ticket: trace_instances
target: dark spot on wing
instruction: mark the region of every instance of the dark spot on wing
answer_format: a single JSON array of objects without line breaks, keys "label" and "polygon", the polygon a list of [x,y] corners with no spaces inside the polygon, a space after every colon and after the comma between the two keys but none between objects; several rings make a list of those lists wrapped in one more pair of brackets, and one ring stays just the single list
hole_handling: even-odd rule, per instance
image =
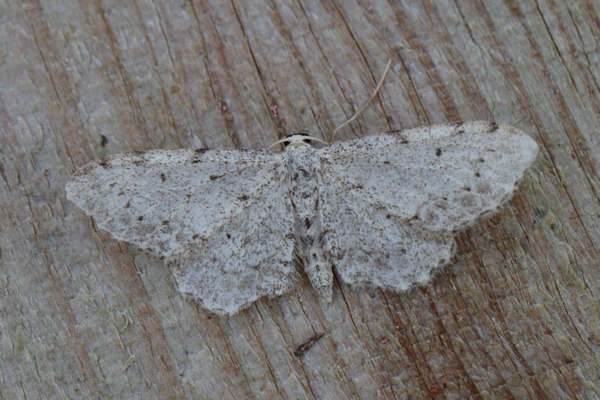
[{"label": "dark spot on wing", "polygon": [[101,141],[100,139],[100,143],[101,147],[105,147],[109,140],[108,139],[105,135],[100,135]]},{"label": "dark spot on wing", "polygon": [[249,199],[249,197],[245,194],[241,194],[243,195],[238,196],[238,199],[242,201],[245,201]]},{"label": "dark spot on wing", "polygon": [[308,191],[303,191],[305,192],[302,192],[301,196],[303,199],[307,199],[312,197],[312,192]]},{"label": "dark spot on wing", "polygon": [[139,221],[141,221],[145,218],[144,217],[140,215],[140,216],[137,217],[138,222]]},{"label": "dark spot on wing", "polygon": [[419,220],[418,214],[417,216],[416,214],[408,220],[408,224],[412,226],[413,222],[414,221]]},{"label": "dark spot on wing", "polygon": [[166,181],[166,177],[164,173],[161,173],[160,176],[162,182],[165,182]]},{"label": "dark spot on wing", "polygon": [[307,229],[309,229],[311,225],[311,220],[309,218],[305,218],[304,222],[306,230]]},{"label": "dark spot on wing", "polygon": [[437,157],[441,156],[442,152],[443,151],[439,148],[436,148],[436,153],[435,153]]}]

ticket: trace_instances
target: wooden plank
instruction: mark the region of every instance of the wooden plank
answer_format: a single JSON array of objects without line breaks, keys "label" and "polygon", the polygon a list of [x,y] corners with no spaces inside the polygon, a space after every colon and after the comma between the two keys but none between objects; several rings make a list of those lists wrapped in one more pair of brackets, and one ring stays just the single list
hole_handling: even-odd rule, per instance
[{"label": "wooden plank", "polygon": [[[582,399],[599,397],[600,279],[599,125],[600,109],[600,4],[591,0],[431,1],[214,1],[25,1],[0,5],[0,223],[0,398],[275,398],[306,399],[481,398]],[[458,258],[429,285],[400,295],[384,291],[352,289],[336,281],[333,304],[323,309],[306,281],[294,292],[275,300],[262,300],[233,318],[213,316],[184,299],[177,291],[168,269],[158,260],[112,239],[64,198],[64,186],[73,171],[86,162],[123,151],[188,147],[263,148],[288,132],[302,130],[323,138],[355,111],[369,95],[389,58],[393,67],[377,99],[361,117],[337,135],[341,139],[427,124],[485,119],[509,123],[531,134],[540,146],[540,156],[512,201],[495,218],[460,235]],[[323,332],[323,336],[297,358],[294,351]]]}]

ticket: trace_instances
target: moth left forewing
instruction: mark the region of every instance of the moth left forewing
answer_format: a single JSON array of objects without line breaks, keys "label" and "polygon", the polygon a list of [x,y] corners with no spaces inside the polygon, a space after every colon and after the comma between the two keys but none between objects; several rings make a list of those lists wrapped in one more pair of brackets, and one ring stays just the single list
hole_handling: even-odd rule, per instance
[{"label": "moth left forewing", "polygon": [[405,221],[431,231],[453,231],[462,229],[483,215],[490,215],[510,198],[523,174],[535,159],[538,149],[535,141],[516,129],[505,125],[480,121],[461,124],[433,126],[413,129],[394,134],[367,137],[337,144],[321,150],[324,180],[329,180],[332,189],[363,196],[372,207],[385,207],[389,212]]},{"label": "moth left forewing", "polygon": [[414,285],[427,282],[435,269],[448,263],[454,254],[453,233],[494,212],[512,196],[516,184],[536,157],[537,147],[534,141],[514,128],[487,122],[474,122],[462,124],[435,126],[404,131],[397,134],[374,136],[337,143],[320,150],[322,179],[321,198],[325,243],[342,278],[346,283],[371,285],[401,291]]},{"label": "moth left forewing", "polygon": [[[449,136],[432,140],[430,146],[424,145],[424,153],[429,155],[429,161],[445,179],[439,185],[431,187],[427,192],[429,197],[423,204],[416,215],[419,225],[426,229],[436,231],[455,231],[463,229],[479,220],[490,216],[497,212],[506,202],[510,200],[525,172],[532,164],[538,154],[538,147],[533,139],[512,127],[491,122],[471,122],[454,126]],[[437,127],[433,126],[430,130],[435,131]],[[426,173],[423,179],[428,177]]]}]

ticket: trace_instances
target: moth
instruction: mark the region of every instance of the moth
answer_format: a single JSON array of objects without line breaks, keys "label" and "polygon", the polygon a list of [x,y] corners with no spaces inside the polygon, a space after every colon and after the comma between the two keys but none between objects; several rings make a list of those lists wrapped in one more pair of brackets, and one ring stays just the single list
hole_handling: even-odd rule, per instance
[{"label": "moth", "polygon": [[282,153],[254,150],[158,150],[112,156],[107,161],[90,163],[78,170],[66,187],[67,198],[95,220],[98,226],[117,239],[134,245],[164,259],[171,267],[179,290],[194,297],[204,308],[219,314],[234,314],[264,296],[276,297],[292,289],[303,270],[322,303],[332,301],[333,267],[343,282],[351,285],[376,287],[397,292],[427,283],[435,270],[449,263],[454,255],[456,233],[493,214],[512,197],[519,181],[536,158],[538,147],[533,139],[509,125],[478,121],[458,124],[432,126],[338,142],[317,149],[315,140],[300,133],[281,140],[286,146]]}]

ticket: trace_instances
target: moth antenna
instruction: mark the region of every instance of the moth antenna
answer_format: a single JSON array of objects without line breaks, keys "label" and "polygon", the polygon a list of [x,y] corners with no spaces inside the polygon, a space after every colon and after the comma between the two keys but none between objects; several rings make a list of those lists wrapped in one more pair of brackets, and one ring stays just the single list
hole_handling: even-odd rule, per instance
[{"label": "moth antenna", "polygon": [[284,138],[282,139],[281,139],[273,143],[267,147],[267,149],[271,149],[273,147],[278,144],[280,144],[286,141],[287,139],[288,141],[288,138]]},{"label": "moth antenna", "polygon": [[305,138],[313,140],[317,142],[319,142],[325,145],[327,145],[330,143],[319,138],[311,136],[308,136]]},{"label": "moth antenna", "polygon": [[336,134],[339,130],[353,121],[363,112],[377,95],[389,71],[392,62],[391,58],[387,64],[381,77],[377,84],[377,85],[371,96],[369,98],[354,114],[354,115],[341,124],[336,127],[332,132],[331,137],[329,141],[331,143],[334,139]]}]

